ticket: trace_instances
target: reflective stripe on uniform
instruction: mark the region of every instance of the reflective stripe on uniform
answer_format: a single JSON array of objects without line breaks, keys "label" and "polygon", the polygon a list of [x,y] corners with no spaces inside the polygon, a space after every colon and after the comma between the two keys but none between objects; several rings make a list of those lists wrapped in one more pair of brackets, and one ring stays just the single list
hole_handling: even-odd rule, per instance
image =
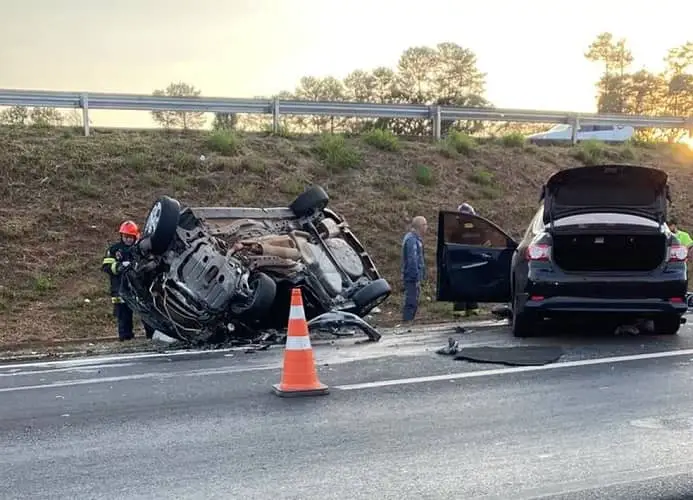
[{"label": "reflective stripe on uniform", "polygon": [[123,299],[120,297],[112,297],[112,303],[115,304],[124,303]]},{"label": "reflective stripe on uniform", "polygon": [[103,260],[102,265],[112,265],[115,261],[116,263],[116,259],[112,257],[105,257]]},{"label": "reflective stripe on uniform", "polygon": [[117,263],[114,258],[114,260],[111,264],[111,265],[110,269],[113,274],[117,274]]}]

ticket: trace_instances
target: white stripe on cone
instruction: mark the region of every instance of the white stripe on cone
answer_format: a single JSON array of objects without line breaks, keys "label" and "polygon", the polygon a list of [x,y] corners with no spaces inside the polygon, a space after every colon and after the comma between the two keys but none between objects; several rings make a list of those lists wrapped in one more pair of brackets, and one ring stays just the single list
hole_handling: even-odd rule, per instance
[{"label": "white stripe on cone", "polygon": [[310,350],[311,348],[310,338],[307,336],[288,336],[286,342],[285,346],[286,350]]},{"label": "white stripe on cone", "polygon": [[302,306],[291,305],[290,310],[289,319],[300,319],[305,320],[305,315],[304,310]]}]

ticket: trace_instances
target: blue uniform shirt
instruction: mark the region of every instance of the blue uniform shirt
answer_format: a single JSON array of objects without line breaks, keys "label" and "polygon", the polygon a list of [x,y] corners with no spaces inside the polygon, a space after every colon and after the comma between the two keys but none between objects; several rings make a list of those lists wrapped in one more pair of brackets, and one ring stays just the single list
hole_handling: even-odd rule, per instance
[{"label": "blue uniform shirt", "polygon": [[424,257],[424,250],[422,241],[419,235],[415,231],[410,231],[404,237],[402,243],[402,262],[401,269],[403,281],[413,281],[417,282],[425,279],[426,273]]}]

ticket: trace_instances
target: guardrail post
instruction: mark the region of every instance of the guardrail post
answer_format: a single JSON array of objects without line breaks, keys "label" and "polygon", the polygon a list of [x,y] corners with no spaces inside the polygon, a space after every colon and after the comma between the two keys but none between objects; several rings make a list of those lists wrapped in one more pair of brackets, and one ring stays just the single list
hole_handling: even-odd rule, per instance
[{"label": "guardrail post", "polygon": [[85,93],[81,95],[80,103],[82,110],[82,115],[84,131],[84,136],[89,136],[90,134],[89,112],[88,103],[88,94]]},{"label": "guardrail post", "polygon": [[441,140],[441,107],[438,105],[436,105],[431,107],[430,113],[432,121],[432,127],[433,135],[435,140]]},{"label": "guardrail post", "polygon": [[272,114],[273,123],[272,124],[272,129],[274,134],[279,134],[280,103],[279,99],[275,98],[273,101]]},{"label": "guardrail post", "polygon": [[569,123],[571,124],[571,144],[573,145],[577,144],[577,134],[579,127],[580,123],[578,114],[576,114],[571,116]]}]

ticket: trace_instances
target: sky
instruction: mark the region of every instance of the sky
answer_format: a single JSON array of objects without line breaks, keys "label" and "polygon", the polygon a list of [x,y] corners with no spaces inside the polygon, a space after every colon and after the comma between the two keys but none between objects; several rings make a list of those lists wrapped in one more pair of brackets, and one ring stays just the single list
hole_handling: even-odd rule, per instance
[{"label": "sky", "polygon": [[[579,2],[536,0],[425,0],[131,0],[5,0],[0,3],[0,88],[141,93],[149,94],[175,80],[195,84],[205,96],[252,97],[294,89],[301,75],[344,77],[354,69],[394,65],[407,47],[450,41],[472,50],[477,56],[479,69],[487,74],[486,97],[497,107],[595,112],[595,84],[601,68],[583,58],[589,44],[603,31],[626,38],[635,58],[633,68],[661,69],[667,50],[693,39],[693,2],[682,0],[639,1],[635,0],[583,0]],[[147,112],[91,112],[94,126],[146,126],[151,121]]]}]

